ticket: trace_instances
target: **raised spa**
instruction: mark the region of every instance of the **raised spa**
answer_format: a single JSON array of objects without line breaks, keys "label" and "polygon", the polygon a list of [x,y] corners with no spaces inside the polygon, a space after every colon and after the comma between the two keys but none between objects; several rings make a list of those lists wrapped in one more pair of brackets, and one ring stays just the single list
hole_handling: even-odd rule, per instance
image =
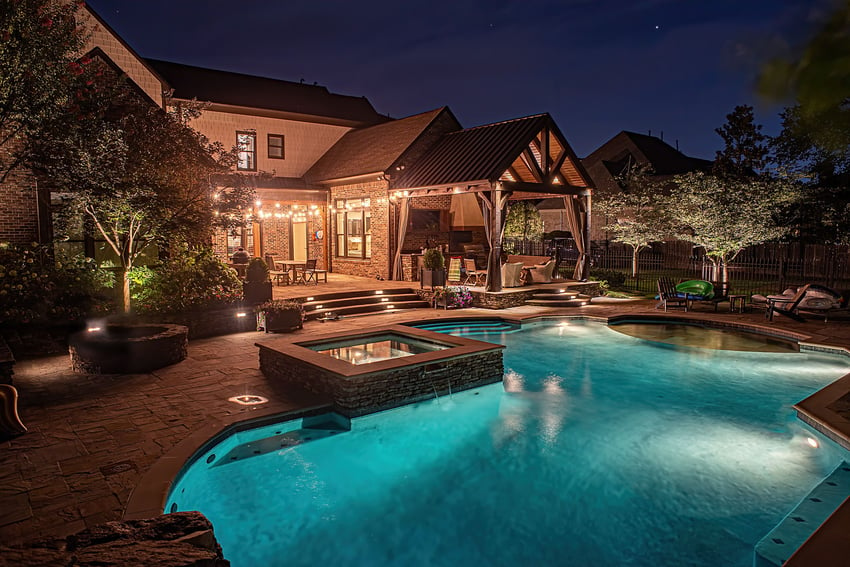
[{"label": "raised spa", "polygon": [[502,346],[463,337],[450,336],[426,330],[397,325],[377,328],[366,332],[334,334],[294,343],[281,340],[258,343],[261,372],[270,379],[327,397],[341,414],[351,417],[391,408],[404,404],[501,381],[503,375]]}]

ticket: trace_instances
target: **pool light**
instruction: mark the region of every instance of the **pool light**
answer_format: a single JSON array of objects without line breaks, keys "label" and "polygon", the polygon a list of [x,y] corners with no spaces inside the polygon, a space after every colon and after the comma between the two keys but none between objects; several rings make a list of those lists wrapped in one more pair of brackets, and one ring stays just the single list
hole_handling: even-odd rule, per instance
[{"label": "pool light", "polygon": [[819,447],[819,443],[815,438],[811,437],[807,437],[806,441],[809,446],[813,448],[817,448]]}]

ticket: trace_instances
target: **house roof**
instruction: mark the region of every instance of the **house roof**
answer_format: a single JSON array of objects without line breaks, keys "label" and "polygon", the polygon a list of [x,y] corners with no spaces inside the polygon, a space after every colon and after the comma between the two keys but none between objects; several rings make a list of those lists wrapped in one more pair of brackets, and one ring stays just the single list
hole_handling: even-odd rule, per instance
[{"label": "house roof", "polygon": [[[393,188],[416,188],[486,180],[493,182],[499,180],[529,146],[533,139],[546,128],[558,130],[548,113],[531,116],[485,125],[445,134],[428,153],[409,167],[392,182]],[[568,183],[579,186],[588,186],[588,180],[571,149],[565,142],[560,141],[568,155],[562,168]]]},{"label": "house roof", "polygon": [[622,170],[632,165],[651,165],[655,175],[663,176],[705,170],[711,167],[712,161],[687,156],[657,137],[626,131],[622,131],[582,160],[585,166],[590,168],[600,161],[604,162],[607,170],[615,177],[626,172]]},{"label": "house roof", "polygon": [[371,173],[387,173],[393,165],[442,113],[452,114],[446,106],[434,110],[368,127],[349,131],[316,162],[305,175],[306,179],[315,182],[354,177]]},{"label": "house roof", "polygon": [[209,69],[147,58],[146,61],[173,89],[172,97],[180,99],[196,99],[200,101],[335,119],[351,122],[355,125],[375,124],[388,120],[385,116],[378,114],[366,98],[331,93],[326,87],[225,71]]}]

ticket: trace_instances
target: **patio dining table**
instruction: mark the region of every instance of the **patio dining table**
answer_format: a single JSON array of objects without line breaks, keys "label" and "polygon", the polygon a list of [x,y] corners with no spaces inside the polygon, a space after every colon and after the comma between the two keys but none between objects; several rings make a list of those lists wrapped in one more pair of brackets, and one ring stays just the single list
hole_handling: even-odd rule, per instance
[{"label": "patio dining table", "polygon": [[275,262],[276,268],[287,272],[291,272],[290,282],[296,282],[299,268],[303,270],[306,264],[306,261],[292,260],[276,260]]}]

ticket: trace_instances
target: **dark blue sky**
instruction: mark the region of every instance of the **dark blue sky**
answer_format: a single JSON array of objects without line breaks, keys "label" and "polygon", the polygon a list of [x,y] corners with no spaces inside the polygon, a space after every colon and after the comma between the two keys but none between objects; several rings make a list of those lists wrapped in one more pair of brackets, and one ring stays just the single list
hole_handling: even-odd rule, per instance
[{"label": "dark blue sky", "polygon": [[752,87],[759,62],[780,43],[776,38],[805,33],[832,0],[431,0],[408,2],[332,0],[241,1],[209,0],[89,0],[90,5],[142,56],[290,80],[316,82],[338,93],[368,97],[378,111],[399,118],[448,104],[465,127],[542,112],[550,112],[575,150],[583,157],[621,130],[660,134],[687,154],[710,159],[722,143],[714,131],[737,104],[752,104],[767,133],[776,133],[778,107],[765,106],[756,99]]}]

